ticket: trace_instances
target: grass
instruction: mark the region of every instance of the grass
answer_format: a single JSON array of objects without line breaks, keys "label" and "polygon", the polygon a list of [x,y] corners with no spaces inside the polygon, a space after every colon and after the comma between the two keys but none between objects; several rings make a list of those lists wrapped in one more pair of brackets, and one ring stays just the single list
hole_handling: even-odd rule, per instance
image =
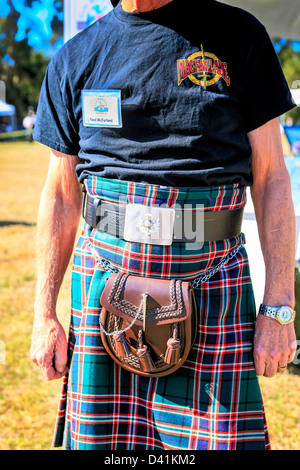
[{"label": "grass", "polygon": [[[5,364],[0,364],[1,381],[0,390],[0,450],[50,450],[60,390],[60,381],[46,382],[41,372],[31,361],[29,355],[33,314],[33,306],[35,286],[35,267],[34,256],[36,220],[40,196],[47,172],[50,150],[36,143],[0,143],[0,170],[2,184],[0,190],[1,203],[0,224],[0,340],[5,346]],[[70,307],[69,302],[70,268],[65,278],[58,304],[58,316],[67,330]]]},{"label": "grass", "polygon": [[[0,450],[50,450],[57,408],[61,381],[46,382],[41,372],[30,360],[29,356],[33,310],[35,278],[34,250],[35,244],[35,226],[40,196],[47,172],[50,150],[36,143],[0,143],[0,168],[1,180],[0,195],[2,203],[0,214],[0,372],[1,376],[0,389]],[[300,376],[287,373],[270,379],[262,378],[260,382],[264,399],[273,450],[300,450],[300,423],[299,402]],[[70,266],[59,294],[58,315],[64,327],[68,329],[70,306]],[[5,347],[5,364],[1,364],[3,356],[1,345]]]}]

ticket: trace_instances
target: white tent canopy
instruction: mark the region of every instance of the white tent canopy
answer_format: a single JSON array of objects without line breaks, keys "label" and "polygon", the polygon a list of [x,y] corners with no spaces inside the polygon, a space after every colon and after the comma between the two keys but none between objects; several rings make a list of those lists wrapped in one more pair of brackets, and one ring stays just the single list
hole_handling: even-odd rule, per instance
[{"label": "white tent canopy", "polygon": [[291,92],[294,100],[297,105],[300,106],[300,89],[292,89]]},{"label": "white tent canopy", "polygon": [[268,32],[271,37],[282,37],[294,40],[300,40],[300,0],[220,0],[221,2],[236,6],[248,11],[258,18],[265,26]]}]

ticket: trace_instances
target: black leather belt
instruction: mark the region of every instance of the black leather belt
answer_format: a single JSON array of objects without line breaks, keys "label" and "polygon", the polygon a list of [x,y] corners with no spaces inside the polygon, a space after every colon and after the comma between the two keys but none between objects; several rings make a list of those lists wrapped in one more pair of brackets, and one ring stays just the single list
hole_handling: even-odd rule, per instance
[{"label": "black leather belt", "polygon": [[[98,230],[124,239],[124,233],[126,204],[117,204],[108,202],[96,197],[93,197],[84,191],[85,195],[83,202],[82,214],[87,224]],[[202,241],[213,241],[222,240],[240,235],[242,224],[244,207],[232,210],[214,211],[204,211],[204,237],[202,236]],[[195,211],[186,211],[180,208],[181,216],[176,219],[175,217],[173,242],[193,242],[193,239],[186,237],[182,228],[184,223],[188,223],[185,219],[188,216],[188,222],[190,224],[196,228],[195,219]]]}]

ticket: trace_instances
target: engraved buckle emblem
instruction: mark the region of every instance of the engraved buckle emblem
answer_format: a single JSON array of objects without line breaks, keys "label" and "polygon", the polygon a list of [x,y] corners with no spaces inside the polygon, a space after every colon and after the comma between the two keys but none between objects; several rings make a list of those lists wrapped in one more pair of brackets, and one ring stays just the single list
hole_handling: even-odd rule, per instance
[{"label": "engraved buckle emblem", "polygon": [[137,228],[144,234],[148,237],[151,237],[151,233],[152,234],[159,231],[160,225],[159,218],[155,218],[152,214],[147,214],[143,217],[139,216],[139,220],[137,224]]},{"label": "engraved buckle emblem", "polygon": [[172,245],[174,227],[175,213],[175,209],[162,207],[150,206],[146,206],[139,204],[127,204],[126,209],[124,231],[124,237],[126,241],[138,242],[147,244],[168,245]]}]

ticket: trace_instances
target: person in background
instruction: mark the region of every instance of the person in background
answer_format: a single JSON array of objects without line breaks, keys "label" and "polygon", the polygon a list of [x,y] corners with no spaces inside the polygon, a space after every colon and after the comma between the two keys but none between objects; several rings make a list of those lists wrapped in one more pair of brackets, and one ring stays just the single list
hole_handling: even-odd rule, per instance
[{"label": "person in background", "polygon": [[33,142],[33,131],[35,126],[36,120],[36,115],[34,112],[34,111],[33,107],[29,107],[27,116],[23,119],[23,126],[27,131],[28,129],[28,140],[31,142]]}]

